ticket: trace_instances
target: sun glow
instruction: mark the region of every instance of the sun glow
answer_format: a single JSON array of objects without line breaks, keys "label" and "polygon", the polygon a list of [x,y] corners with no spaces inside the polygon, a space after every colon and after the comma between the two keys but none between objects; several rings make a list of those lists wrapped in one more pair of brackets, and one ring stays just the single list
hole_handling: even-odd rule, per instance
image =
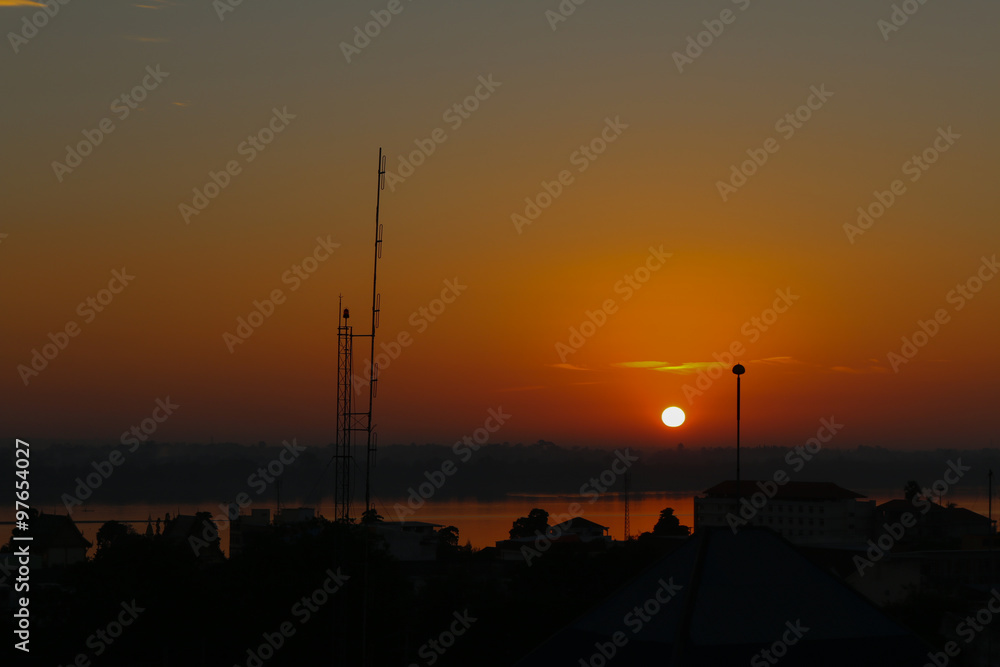
[{"label": "sun glow", "polygon": [[683,424],[685,420],[685,414],[681,408],[672,406],[664,410],[661,415],[661,418],[664,424],[669,427],[677,427]]}]

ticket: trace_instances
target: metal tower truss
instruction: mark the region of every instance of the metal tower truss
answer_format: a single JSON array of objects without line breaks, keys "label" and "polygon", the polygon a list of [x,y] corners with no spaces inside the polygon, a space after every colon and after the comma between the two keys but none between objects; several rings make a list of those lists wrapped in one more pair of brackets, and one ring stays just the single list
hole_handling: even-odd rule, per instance
[{"label": "metal tower truss", "polygon": [[[380,295],[377,288],[377,270],[382,251],[382,226],[379,221],[380,195],[385,186],[386,159],[380,148],[378,168],[378,185],[375,215],[375,232],[372,293],[372,316],[370,333],[355,334],[349,322],[349,310],[344,308],[341,298],[338,326],[337,432],[335,458],[336,464],[334,521],[349,522],[353,486],[355,433],[365,433],[364,438],[357,437],[357,446],[365,445],[364,473],[364,509],[359,516],[372,509],[371,494],[372,471],[375,465],[377,446],[377,435],[374,430],[373,413],[374,400],[377,394],[378,366],[375,360],[375,335],[379,323]],[[355,338],[369,338],[368,399],[365,412],[356,411],[353,400],[355,391],[360,394],[362,388],[354,386],[355,378],[353,374],[353,342]]]},{"label": "metal tower truss", "polygon": [[334,520],[347,522],[350,518],[351,482],[353,470],[352,431],[352,416],[353,339],[352,328],[349,324],[349,310],[343,309],[341,300],[341,315],[338,321],[337,408],[337,424],[335,454]]}]

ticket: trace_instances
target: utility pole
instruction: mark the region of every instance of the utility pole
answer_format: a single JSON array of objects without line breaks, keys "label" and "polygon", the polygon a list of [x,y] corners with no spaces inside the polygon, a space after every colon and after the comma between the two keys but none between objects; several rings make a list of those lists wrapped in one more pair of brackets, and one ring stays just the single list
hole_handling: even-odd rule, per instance
[{"label": "utility pole", "polygon": [[736,475],[737,486],[736,509],[736,514],[739,515],[740,504],[742,497],[740,455],[740,385],[741,375],[745,373],[745,367],[738,363],[733,367],[732,372],[737,376],[736,401]]}]

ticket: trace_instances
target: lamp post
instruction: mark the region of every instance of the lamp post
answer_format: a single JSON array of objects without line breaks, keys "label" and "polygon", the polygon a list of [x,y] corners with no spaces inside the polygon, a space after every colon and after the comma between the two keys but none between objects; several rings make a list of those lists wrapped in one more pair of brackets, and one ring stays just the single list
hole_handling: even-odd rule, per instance
[{"label": "lamp post", "polygon": [[736,509],[738,515],[739,513],[739,505],[742,498],[741,489],[740,450],[740,376],[746,372],[744,366],[740,364],[736,364],[731,371],[737,376],[736,405],[736,419],[737,423],[736,438],[736,470],[737,488]]}]

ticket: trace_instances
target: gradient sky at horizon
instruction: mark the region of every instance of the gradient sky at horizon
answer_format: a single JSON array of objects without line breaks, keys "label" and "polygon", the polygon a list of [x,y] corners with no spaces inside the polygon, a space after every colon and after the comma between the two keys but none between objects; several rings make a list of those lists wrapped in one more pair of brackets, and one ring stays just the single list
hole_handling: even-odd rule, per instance
[{"label": "gradient sky at horizon", "polygon": [[[382,192],[381,343],[408,331],[414,342],[383,368],[375,407],[380,443],[451,442],[473,433],[498,406],[511,415],[494,440],[588,445],[713,446],[732,443],[734,384],[729,368],[698,397],[683,392],[734,342],[743,343],[743,443],[792,446],[815,434],[823,417],[845,424],[834,445],[983,446],[990,444],[1000,384],[1000,280],[991,280],[959,311],[947,295],[1000,251],[995,188],[999,5],[982,0],[926,3],[886,40],[877,23],[893,14],[893,2],[586,2],[553,30],[546,15],[560,3],[410,2],[348,63],[341,48],[389,2],[245,1],[220,19],[213,2],[69,2],[27,41],[10,40],[40,8],[18,0],[0,3],[4,213],[0,228],[3,436],[115,440],[168,396],[181,407],[154,434],[159,440],[327,443],[334,438],[337,298],[342,293],[357,328],[369,327],[376,155],[384,147],[390,173],[438,127],[446,138],[411,176]],[[277,287],[288,299],[232,354],[222,337]],[[177,208],[232,159],[242,170],[188,225]],[[72,319],[82,331],[26,386],[17,369]],[[107,118],[116,128],[60,183],[51,165]],[[951,318],[897,373],[887,357],[940,308]],[[867,231],[850,242],[844,228],[897,178],[907,189]],[[773,136],[780,148],[724,202],[716,184]],[[88,324],[76,309],[124,266],[137,278]],[[320,236],[341,246],[294,292],[281,275],[313,250]],[[536,220],[518,230],[511,219],[565,169],[574,179]],[[579,350],[561,359],[556,347],[609,298],[618,308]],[[726,9],[735,19],[680,73],[673,56]],[[960,137],[915,182],[902,168],[949,128]],[[572,155],[602,132],[609,118],[628,126],[582,173]],[[111,105],[158,66],[168,74],[125,119]],[[616,286],[660,247],[671,256],[629,300]],[[248,163],[240,144],[266,126],[277,108],[295,117]],[[774,126],[820,87],[833,94],[789,137]],[[455,279],[468,288],[422,331],[415,315]],[[445,112],[475,92],[481,76],[501,84],[456,128]],[[748,329],[786,288],[800,298],[754,341]],[[684,427],[668,431],[658,416],[670,404],[688,412]]]}]

